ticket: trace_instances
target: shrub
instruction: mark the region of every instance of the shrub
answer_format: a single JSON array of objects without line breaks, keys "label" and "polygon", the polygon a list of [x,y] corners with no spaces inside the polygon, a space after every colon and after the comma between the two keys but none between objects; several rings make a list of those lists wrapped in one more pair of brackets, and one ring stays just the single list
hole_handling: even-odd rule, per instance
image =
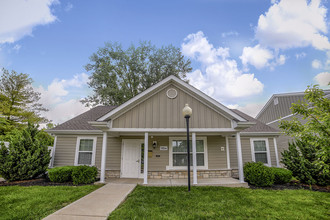
[{"label": "shrub", "polygon": [[284,184],[290,182],[292,178],[292,172],[289,170],[283,168],[279,168],[273,167],[271,169],[274,174],[274,183],[277,184]]},{"label": "shrub", "polygon": [[25,129],[21,130],[17,130],[13,132],[9,139],[9,147],[7,148],[2,144],[0,151],[0,175],[4,178],[9,181],[32,179],[37,177],[45,173],[48,167],[50,160],[50,153],[47,146],[40,141],[38,137],[39,132],[38,127],[30,124]]},{"label": "shrub", "polygon": [[72,173],[72,178],[73,184],[77,185],[80,184],[86,184],[93,183],[96,179],[96,178],[98,171],[96,167],[84,166],[79,166],[75,167]]},{"label": "shrub", "polygon": [[72,181],[72,173],[75,167],[73,166],[64,166],[62,167],[56,167],[48,170],[48,176],[50,180],[50,181],[54,182],[58,182],[60,183],[64,182],[68,182]]},{"label": "shrub", "polygon": [[[296,139],[295,142],[289,143],[289,148],[282,153],[282,162],[288,170],[292,171],[292,175],[298,179],[303,183],[311,184],[326,185],[330,185],[330,170],[324,166],[319,166],[318,162],[317,148],[303,141]],[[330,157],[324,159],[324,164],[330,164]]]},{"label": "shrub", "polygon": [[253,185],[260,186],[270,186],[274,184],[274,174],[269,167],[265,166],[262,162],[249,162],[244,164],[244,172],[245,180],[249,183]]}]

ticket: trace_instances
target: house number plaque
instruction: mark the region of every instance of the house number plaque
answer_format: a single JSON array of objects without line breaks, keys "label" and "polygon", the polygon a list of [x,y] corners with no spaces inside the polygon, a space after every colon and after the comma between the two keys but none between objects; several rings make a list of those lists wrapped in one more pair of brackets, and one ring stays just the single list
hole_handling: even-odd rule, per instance
[{"label": "house number plaque", "polygon": [[167,151],[168,150],[168,146],[160,146],[160,150],[163,151]]}]

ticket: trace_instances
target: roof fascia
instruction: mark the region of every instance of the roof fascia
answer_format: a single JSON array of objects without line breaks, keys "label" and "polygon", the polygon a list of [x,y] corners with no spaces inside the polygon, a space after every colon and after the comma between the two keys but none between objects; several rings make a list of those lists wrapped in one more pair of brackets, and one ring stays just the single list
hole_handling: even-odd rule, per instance
[{"label": "roof fascia", "polygon": [[52,134],[79,134],[79,135],[82,134],[102,134],[102,131],[100,130],[46,130],[47,133]]},{"label": "roof fascia", "polygon": [[223,105],[218,102],[212,98],[203,93],[199,90],[178,78],[172,75],[171,75],[160,82],[154,85],[143,92],[134,97],[116,108],[105,115],[99,118],[97,121],[105,121],[131,105],[149,94],[157,89],[158,89],[170,82],[173,81],[177,83],[187,89],[195,93],[209,102],[215,106],[220,109],[225,113],[229,115],[235,119],[239,121],[246,121],[245,119],[233,112]]}]

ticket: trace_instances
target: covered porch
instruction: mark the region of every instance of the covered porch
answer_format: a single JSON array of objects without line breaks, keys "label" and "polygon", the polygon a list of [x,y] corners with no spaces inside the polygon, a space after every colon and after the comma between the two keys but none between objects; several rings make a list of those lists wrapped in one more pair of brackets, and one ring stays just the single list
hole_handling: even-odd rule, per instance
[{"label": "covered porch", "polygon": [[[163,172],[169,172],[163,176],[171,175],[168,179],[160,177],[155,178],[154,174],[153,165],[149,165],[148,156],[149,150],[152,150],[152,145],[154,136],[161,136],[165,137],[178,136],[176,137],[184,136],[184,129],[180,129],[180,131],[175,131],[172,128],[170,132],[166,128],[164,131],[140,132],[124,132],[116,133],[107,131],[103,131],[103,139],[101,155],[101,159],[100,182],[112,182],[110,181],[119,182],[123,181],[125,182],[130,180],[137,183],[147,185],[158,185],[162,186],[179,185],[183,185],[187,184],[187,178],[182,178],[182,176],[168,174],[172,171],[177,173],[177,169],[173,170],[167,169]],[[190,137],[192,150],[191,154],[192,158],[191,169],[191,184],[196,185],[222,185],[242,183],[244,185],[243,167],[241,143],[241,139],[240,134],[237,130],[231,129],[224,131],[221,129],[207,129],[203,130],[199,129],[191,129]],[[135,162],[139,162],[143,160],[143,168],[139,177],[136,181],[131,177],[127,179],[120,173],[120,179],[116,178],[110,178],[106,179],[105,170],[106,164],[107,162],[106,157],[108,145],[107,141],[109,136],[114,136],[120,137],[124,140],[127,137],[140,137],[138,141],[145,146],[143,150],[141,147],[143,157],[144,159],[137,158]],[[222,137],[223,143],[224,143],[221,148],[223,152],[222,153],[225,159],[221,161],[224,165],[221,172],[228,173],[232,172],[230,163],[229,142],[228,140],[230,136],[234,141],[235,145],[235,149],[231,149],[237,154],[237,166],[235,161],[234,163],[235,168],[238,173],[239,180],[227,176],[229,175],[223,175],[217,174],[212,176],[206,173],[208,179],[204,179],[199,172],[207,171],[212,172],[218,172],[209,167],[203,170],[200,170],[197,165],[196,139],[199,140],[195,136]],[[187,172],[181,169],[180,173]],[[123,140],[122,145],[123,148],[125,142]],[[159,158],[160,155],[155,155]],[[172,161],[167,163],[172,164]],[[158,172],[155,173],[162,173],[162,171]],[[207,156],[206,152],[203,153]]]}]

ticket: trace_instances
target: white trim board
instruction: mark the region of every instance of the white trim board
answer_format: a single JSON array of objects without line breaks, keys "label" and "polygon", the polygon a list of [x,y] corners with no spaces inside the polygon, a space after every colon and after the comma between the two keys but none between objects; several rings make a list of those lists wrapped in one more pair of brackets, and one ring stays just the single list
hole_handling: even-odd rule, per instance
[{"label": "white trim board", "polygon": [[[180,136],[182,137],[169,137],[169,164],[170,165],[166,166],[166,170],[171,170],[169,171],[175,170],[173,171],[182,170],[187,170],[187,166],[173,166],[173,152],[172,141],[175,140],[187,140],[187,137],[186,137]],[[204,144],[204,166],[197,166],[197,169],[200,170],[207,170],[208,168],[208,160],[207,137],[197,137],[196,135],[196,141],[199,140],[203,140]],[[189,137],[191,141],[192,141],[192,137]],[[193,166],[190,166],[192,171]],[[197,152],[196,153],[197,155]]]},{"label": "white trim board", "polygon": [[255,161],[255,156],[254,145],[254,141],[265,141],[266,147],[267,161],[269,162],[266,164],[264,164],[270,167],[272,166],[271,163],[270,151],[269,147],[269,143],[268,138],[258,137],[259,138],[255,137],[257,138],[250,138],[251,151],[252,157],[252,161],[256,162]]},{"label": "white trim board", "polygon": [[78,164],[78,158],[79,152],[80,140],[83,139],[91,139],[93,140],[93,144],[92,157],[91,166],[94,166],[95,164],[96,148],[97,141],[97,137],[93,136],[78,136],[77,139],[76,144],[75,159],[74,164],[75,166],[84,165],[82,164]]}]

